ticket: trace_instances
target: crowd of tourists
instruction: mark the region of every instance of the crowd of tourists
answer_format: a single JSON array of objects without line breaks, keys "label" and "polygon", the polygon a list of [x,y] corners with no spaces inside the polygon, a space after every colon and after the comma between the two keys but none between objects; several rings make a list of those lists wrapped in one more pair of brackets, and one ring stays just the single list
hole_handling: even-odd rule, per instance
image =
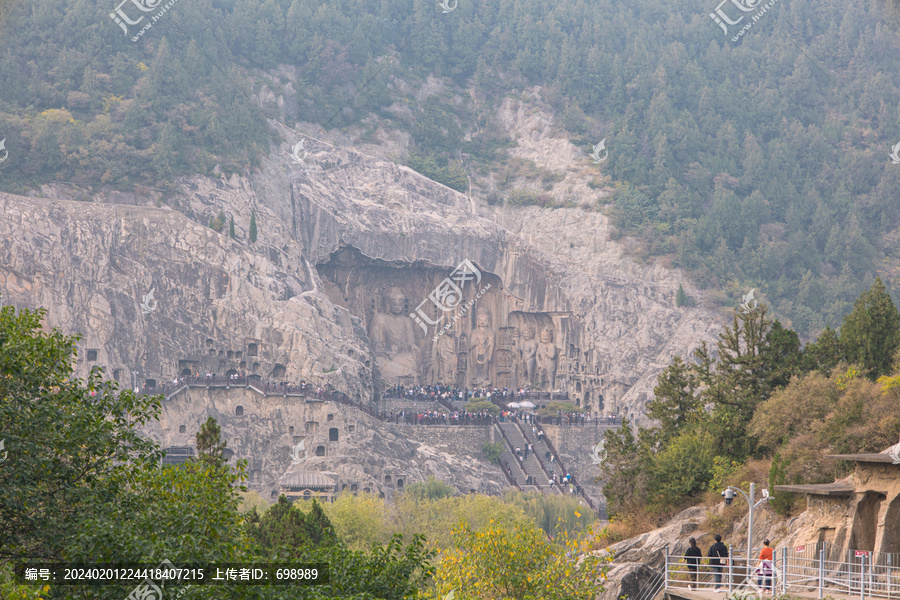
[{"label": "crowd of tourists", "polygon": [[398,424],[403,423],[411,425],[491,425],[494,417],[489,413],[484,411],[475,413],[461,412],[446,413],[435,411],[406,411],[402,410],[398,412],[391,411],[389,420]]},{"label": "crowd of tourists", "polygon": [[384,394],[386,398],[391,398],[417,400],[433,400],[440,398],[455,402],[468,402],[478,398],[486,398],[500,402],[506,402],[521,401],[533,399],[544,400],[551,399],[561,401],[567,400],[569,394],[529,390],[522,388],[518,390],[510,390],[506,388],[462,388],[458,385],[436,384],[434,385],[418,385],[410,386],[398,385],[387,388]]},{"label": "crowd of tourists", "polygon": [[[502,406],[514,401],[522,401],[528,398],[549,400],[550,393],[522,389],[518,390],[479,388],[465,389],[455,386],[440,384],[425,386],[390,386],[384,393],[385,398],[389,398],[428,402],[440,402],[448,411],[434,411],[402,410],[398,412],[383,413],[358,401],[353,401],[344,393],[328,387],[318,386],[303,380],[296,384],[283,380],[262,381],[261,377],[234,372],[224,376],[209,372],[202,374],[197,372],[191,375],[183,375],[161,385],[150,385],[151,381],[145,382],[143,389],[135,389],[135,393],[154,394],[169,394],[187,385],[253,385],[266,394],[302,395],[322,400],[330,400],[362,407],[371,415],[386,421],[420,425],[489,425],[493,417],[486,411],[473,413],[460,410],[451,410],[454,406],[451,402],[468,402],[480,398],[490,398],[494,403]],[[502,422],[539,423],[575,426],[619,425],[621,420],[611,415],[604,417],[593,417],[587,412],[569,412],[557,411],[557,417],[539,417],[532,410],[502,410],[497,418]],[[553,394],[553,399],[565,399],[563,394]]]}]

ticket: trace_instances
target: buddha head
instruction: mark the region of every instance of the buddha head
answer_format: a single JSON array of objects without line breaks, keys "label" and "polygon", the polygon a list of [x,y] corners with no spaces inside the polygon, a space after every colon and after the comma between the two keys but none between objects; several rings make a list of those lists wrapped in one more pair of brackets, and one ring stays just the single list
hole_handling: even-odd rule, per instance
[{"label": "buddha head", "polygon": [[390,312],[395,315],[399,315],[404,311],[406,302],[405,296],[400,288],[396,287],[390,287],[385,293],[386,304]]}]

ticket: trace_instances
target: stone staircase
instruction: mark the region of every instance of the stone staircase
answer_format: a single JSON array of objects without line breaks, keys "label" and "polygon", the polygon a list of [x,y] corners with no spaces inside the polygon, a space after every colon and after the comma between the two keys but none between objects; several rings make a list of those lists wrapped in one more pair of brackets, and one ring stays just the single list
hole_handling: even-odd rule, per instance
[{"label": "stone staircase", "polygon": [[534,489],[530,486],[526,486],[525,481],[527,476],[516,456],[510,451],[506,450],[501,453],[501,465],[505,463],[509,465],[511,471],[511,475],[520,489],[526,490]]},{"label": "stone staircase", "polygon": [[[531,489],[536,488],[544,492],[549,490],[548,481],[549,477],[538,457],[539,448],[535,445],[535,453],[530,453],[524,461],[520,461],[515,454],[515,447],[524,448],[527,443],[522,431],[516,423],[502,422],[496,424],[502,433],[510,458],[510,464],[515,463],[519,465],[520,469],[524,473],[518,483],[522,489]],[[533,487],[525,484],[525,476],[530,476],[535,483]],[[560,493],[558,486],[554,486],[553,491]]]},{"label": "stone staircase", "polygon": [[543,467],[554,477],[561,473],[565,476],[565,470],[558,462],[552,462],[546,457],[549,452],[552,457],[553,453],[545,438],[539,441],[532,431],[532,425],[528,424],[522,424],[521,429],[526,442],[533,444],[535,453],[541,462]]}]

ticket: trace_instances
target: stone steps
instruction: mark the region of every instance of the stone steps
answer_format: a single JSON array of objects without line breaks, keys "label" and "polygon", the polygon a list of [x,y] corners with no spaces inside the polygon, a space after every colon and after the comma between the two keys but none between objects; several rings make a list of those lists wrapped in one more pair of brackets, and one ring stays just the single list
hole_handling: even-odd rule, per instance
[{"label": "stone steps", "polygon": [[[513,423],[499,423],[498,425],[504,433],[509,442],[509,453],[515,460],[526,475],[531,477],[543,491],[548,488],[548,479],[547,475],[541,467],[541,463],[538,458],[534,453],[529,453],[528,457],[523,460],[519,460],[514,451],[516,447],[524,449],[526,442],[519,428]],[[520,486],[524,486],[524,476],[523,480],[519,482]]]}]

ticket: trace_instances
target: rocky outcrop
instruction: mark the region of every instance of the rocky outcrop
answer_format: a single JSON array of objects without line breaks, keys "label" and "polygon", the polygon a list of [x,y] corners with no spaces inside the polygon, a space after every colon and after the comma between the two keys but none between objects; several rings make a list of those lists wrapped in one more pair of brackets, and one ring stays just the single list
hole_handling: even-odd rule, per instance
[{"label": "rocky outcrop", "polygon": [[211,372],[222,374],[231,370],[259,373],[263,378],[302,378],[322,385],[329,384],[359,398],[372,397],[372,368],[362,324],[316,291],[315,277],[296,244],[251,246],[215,232],[170,209],[0,195],[0,287],[5,302],[26,308],[46,307],[48,324],[79,335],[77,374],[84,377],[93,366],[101,366],[124,386],[139,384],[168,381],[184,372]]},{"label": "rocky outcrop", "polygon": [[[723,502],[711,508],[691,507],[679,513],[662,527],[612,545],[598,554],[612,553],[615,557],[605,592],[600,596],[600,600],[617,600],[627,593],[631,598],[647,581],[652,571],[661,570],[664,566],[667,551],[671,561],[680,562],[688,547],[690,537],[695,538],[705,557],[714,541],[713,536],[719,534],[736,558],[735,569],[745,568],[747,533],[746,504],[739,508],[745,516],[734,521],[725,518],[726,508]],[[762,540],[768,538],[777,547],[790,546],[794,537],[797,519],[785,519],[778,516],[765,502],[755,509],[753,535],[755,547],[759,547]]]},{"label": "rocky outcrop", "polygon": [[[296,469],[334,474],[339,492],[367,492],[391,497],[413,483],[424,481],[433,476],[454,486],[462,493],[500,494],[508,484],[499,468],[483,459],[479,444],[455,446],[451,452],[435,440],[427,427],[398,426],[378,420],[355,408],[337,403],[293,396],[264,395],[250,388],[240,387],[186,388],[165,400],[160,421],[146,426],[145,433],[165,448],[193,446],[196,433],[209,416],[215,418],[221,426],[221,434],[234,454],[233,460],[247,460],[248,487],[256,490],[268,501],[278,496],[280,475]],[[430,443],[418,438],[420,431]]]},{"label": "rocky outcrop", "polygon": [[[306,136],[302,153],[288,152],[300,137],[282,127],[284,146],[275,147],[253,175],[186,178],[167,196],[142,187],[140,193],[106,192],[89,195],[54,184],[28,197],[0,194],[0,288],[5,303],[48,310],[48,324],[81,336],[77,374],[83,378],[92,366],[101,366],[124,386],[154,384],[186,374],[246,372],[265,380],[306,381],[344,391],[356,400],[377,402],[383,384],[446,382],[467,386],[532,387],[567,393],[580,407],[598,414],[613,412],[644,422],[643,405],[651,394],[657,373],[677,354],[685,355],[703,341],[713,342],[719,329],[717,314],[702,307],[675,307],[677,285],[700,297],[680,273],[629,259],[610,233],[610,219],[589,206],[599,193],[586,185],[589,166],[567,167],[581,152],[564,139],[554,139],[545,119],[514,104],[504,104],[500,121],[520,140],[519,157],[540,162],[543,146],[559,158],[541,162],[541,169],[565,172],[557,184],[590,200],[587,208],[509,208],[494,210],[390,161]],[[251,214],[256,214],[258,241],[247,240]],[[226,223],[219,233],[209,228],[210,220],[223,213]],[[233,217],[236,236],[227,235]]]}]

